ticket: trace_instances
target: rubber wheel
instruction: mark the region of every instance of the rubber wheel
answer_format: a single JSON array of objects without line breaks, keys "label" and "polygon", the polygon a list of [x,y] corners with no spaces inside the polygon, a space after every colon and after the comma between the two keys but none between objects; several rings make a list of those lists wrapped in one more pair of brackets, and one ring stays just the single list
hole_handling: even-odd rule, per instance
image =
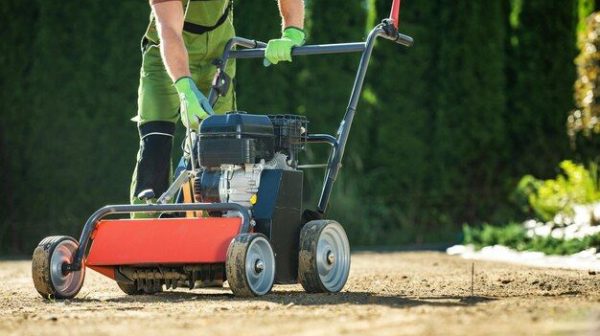
[{"label": "rubber wheel", "polygon": [[138,287],[134,284],[129,284],[118,282],[117,283],[118,286],[125,294],[130,295],[141,295],[145,294],[143,290],[136,288]]},{"label": "rubber wheel", "polygon": [[273,250],[268,240],[263,234],[251,233],[245,233],[235,237],[230,244],[227,251],[226,264],[226,274],[229,285],[234,295],[244,297],[260,296],[269,293],[273,286],[275,275],[275,262]]},{"label": "rubber wheel", "polygon": [[78,241],[71,237],[65,236],[51,236],[43,239],[39,244],[34,251],[32,259],[32,276],[35,288],[41,296],[47,299],[70,299],[76,296],[80,290],[83,284],[85,272],[85,267],[78,271],[63,274],[62,269],[62,265],[66,263],[72,263],[76,252],[79,247]]},{"label": "rubber wheel", "polygon": [[307,292],[314,293],[333,293],[341,291],[346,283],[349,275],[350,265],[350,246],[344,229],[338,222],[331,220],[314,220],[305,224],[300,233],[299,254],[299,267],[298,271],[300,283]]},{"label": "rubber wheel", "polygon": [[133,284],[128,284],[120,282],[117,282],[118,287],[126,294],[129,295],[152,295],[157,293],[162,292],[162,286],[159,288],[154,288],[156,289],[150,291],[146,291],[143,289],[138,289],[137,285],[135,283]]}]

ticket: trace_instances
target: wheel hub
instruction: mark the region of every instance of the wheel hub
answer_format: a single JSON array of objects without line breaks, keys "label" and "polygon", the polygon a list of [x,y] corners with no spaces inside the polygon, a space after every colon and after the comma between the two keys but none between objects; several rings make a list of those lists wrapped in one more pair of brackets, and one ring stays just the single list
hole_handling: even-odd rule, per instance
[{"label": "wheel hub", "polygon": [[261,273],[265,268],[264,262],[260,259],[257,259],[255,263],[255,269],[256,273]]},{"label": "wheel hub", "polygon": [[275,261],[273,252],[268,241],[263,237],[259,237],[252,240],[248,247],[245,265],[245,269],[248,285],[253,292],[258,295],[266,294],[271,288],[273,284],[275,273]]},{"label": "wheel hub", "polygon": [[326,259],[328,264],[331,265],[335,262],[335,256],[331,250],[330,249],[327,253]]},{"label": "wheel hub", "polygon": [[67,269],[67,265],[72,263],[78,245],[75,242],[68,240],[63,241],[55,248],[50,261],[50,277],[54,288],[64,296],[70,296],[78,291],[83,281],[83,271],[75,271],[65,272]]},{"label": "wheel hub", "polygon": [[321,232],[318,238],[317,245],[317,258],[316,263],[318,274],[323,285],[328,291],[335,292],[340,290],[344,285],[348,277],[350,264],[350,251],[348,242],[342,227],[338,225],[328,224]]}]

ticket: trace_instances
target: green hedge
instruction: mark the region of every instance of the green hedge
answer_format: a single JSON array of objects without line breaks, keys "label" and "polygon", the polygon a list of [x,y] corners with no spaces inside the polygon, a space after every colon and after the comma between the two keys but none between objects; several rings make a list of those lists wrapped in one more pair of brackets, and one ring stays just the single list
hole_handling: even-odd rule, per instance
[{"label": "green hedge", "polygon": [[[553,175],[557,162],[572,155],[564,128],[566,115],[573,107],[574,58],[580,1],[508,0],[491,2],[484,0],[403,0],[401,30],[415,36],[415,46],[409,50],[383,40],[377,44],[338,185],[334,192],[330,214],[344,223],[354,244],[391,244],[454,240],[463,222],[504,221],[517,216],[506,197],[523,173],[532,173],[542,178]],[[78,235],[82,223],[95,208],[107,203],[127,202],[128,186],[138,141],[135,125],[128,119],[134,115],[140,58],[139,40],[147,22],[147,1],[121,0],[110,4],[87,0],[57,5],[50,1],[3,0],[0,6],[0,22],[4,22],[3,51],[0,55],[0,111],[0,253],[28,253],[42,236],[60,233]],[[312,57],[265,69],[259,60],[239,62],[237,86],[239,108],[254,113],[299,113],[311,118],[310,130],[334,133],[344,112],[358,59],[357,55]],[[309,42],[320,43],[362,40],[367,27],[388,14],[390,0],[324,1],[307,0]],[[240,35],[266,40],[278,36],[280,29],[275,1],[259,6],[250,1],[236,1],[236,25]],[[307,174],[307,201],[314,203],[321,183],[320,171]],[[325,149],[310,150],[305,157],[318,163],[325,159]]]}]

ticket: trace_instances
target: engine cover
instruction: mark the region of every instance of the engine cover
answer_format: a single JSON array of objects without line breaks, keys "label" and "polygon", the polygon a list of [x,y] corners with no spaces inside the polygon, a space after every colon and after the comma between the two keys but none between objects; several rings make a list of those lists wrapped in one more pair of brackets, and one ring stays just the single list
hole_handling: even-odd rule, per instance
[{"label": "engine cover", "polygon": [[265,166],[258,164],[248,164],[243,167],[231,165],[223,166],[222,169],[214,171],[205,171],[196,179],[195,186],[195,193],[197,202],[207,202],[236,203],[249,208],[252,204],[252,198],[256,196],[260,182],[261,173]]},{"label": "engine cover", "polygon": [[235,165],[240,166],[250,164],[256,164],[262,161],[271,161],[277,152],[287,155],[288,163],[293,167],[297,167],[298,154],[305,146],[307,134],[307,121],[304,116],[290,115],[254,115],[243,112],[231,112],[224,115],[213,115],[204,120],[200,126],[198,142],[198,155],[200,166],[207,168],[215,168],[225,165]]},{"label": "engine cover", "polygon": [[202,167],[219,167],[223,165],[239,165],[254,164],[264,160],[272,160],[274,153],[274,132],[273,125],[269,117],[262,115],[253,115],[242,112],[231,112],[224,115],[213,115],[204,120],[201,124],[199,134],[198,158]]}]

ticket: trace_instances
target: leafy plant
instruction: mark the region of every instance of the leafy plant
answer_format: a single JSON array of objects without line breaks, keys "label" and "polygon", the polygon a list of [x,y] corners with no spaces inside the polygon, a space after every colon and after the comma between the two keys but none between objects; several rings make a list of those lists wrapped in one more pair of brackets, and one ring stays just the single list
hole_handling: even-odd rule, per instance
[{"label": "leafy plant", "polygon": [[464,242],[467,244],[471,244],[478,248],[486,246],[496,245],[498,244],[515,248],[522,250],[526,248],[526,244],[527,238],[525,229],[520,223],[509,223],[508,225],[501,227],[494,226],[489,224],[485,224],[480,228],[473,228],[467,225],[463,225]]},{"label": "leafy plant", "polygon": [[529,200],[530,195],[535,194],[540,187],[543,183],[543,181],[538,179],[531,175],[524,175],[520,180],[515,190],[510,197],[511,201],[518,205],[521,210],[526,213],[530,213],[532,210]]},{"label": "leafy plant", "polygon": [[589,137],[593,134],[600,133],[600,59],[598,56],[598,50],[600,47],[600,13],[593,13],[587,20],[586,26],[580,24],[580,35],[579,37],[581,52],[576,59],[578,78],[575,84],[575,96],[576,108],[569,116],[567,122],[568,133],[573,141],[578,133],[582,133],[584,136]]},{"label": "leafy plant", "polygon": [[600,200],[600,191],[598,187],[597,168],[595,164],[590,165],[589,171],[582,165],[567,160],[560,163],[563,174],[559,174],[556,178],[543,181],[535,178],[529,175],[524,176],[518,184],[515,199],[519,200],[526,196],[531,208],[541,219],[547,221],[552,219],[556,214],[561,213],[572,214],[574,204],[587,204]]},{"label": "leafy plant", "polygon": [[467,225],[463,226],[464,243],[474,245],[477,250],[485,246],[501,245],[509,247],[519,251],[539,251],[547,254],[560,255],[570,255],[592,247],[600,248],[600,234],[591,235],[580,239],[558,239],[550,236],[544,237],[540,236],[532,237],[527,237],[525,228],[521,224],[515,223],[511,223],[506,226],[501,227],[485,224],[480,228],[474,228]]}]

